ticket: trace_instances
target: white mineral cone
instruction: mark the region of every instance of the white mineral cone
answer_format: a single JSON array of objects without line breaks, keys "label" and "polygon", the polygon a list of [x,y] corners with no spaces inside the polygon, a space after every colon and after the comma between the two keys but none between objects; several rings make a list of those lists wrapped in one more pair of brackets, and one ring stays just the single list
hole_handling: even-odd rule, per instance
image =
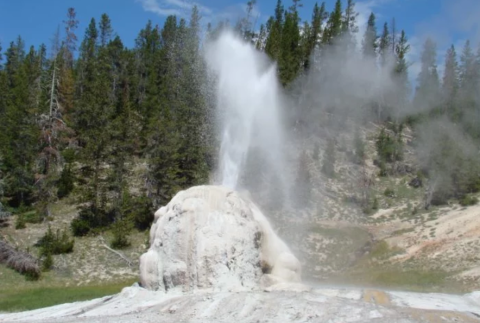
[{"label": "white mineral cone", "polygon": [[140,278],[142,286],[151,290],[168,291],[176,290],[184,292],[200,290],[229,291],[254,290],[274,284],[301,283],[301,265],[286,244],[276,235],[268,221],[258,208],[246,197],[242,197],[236,192],[220,186],[198,186],[178,193],[167,206],[161,208],[155,214],[155,219],[150,232],[150,250],[142,256],[140,262]]}]

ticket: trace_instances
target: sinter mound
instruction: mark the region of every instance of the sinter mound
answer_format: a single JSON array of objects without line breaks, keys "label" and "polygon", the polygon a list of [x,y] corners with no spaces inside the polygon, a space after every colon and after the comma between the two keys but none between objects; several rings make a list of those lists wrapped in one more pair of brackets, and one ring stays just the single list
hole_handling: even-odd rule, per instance
[{"label": "sinter mound", "polygon": [[274,285],[286,287],[286,283],[301,283],[301,267],[299,262],[287,246],[275,233],[266,218],[255,204],[246,197],[242,197],[236,192],[220,186],[198,186],[178,193],[167,206],[160,208],[155,214],[155,219],[150,234],[150,250],[141,257],[140,263],[141,283],[147,289],[164,291],[177,290],[185,292],[200,290],[227,291],[254,290]]}]

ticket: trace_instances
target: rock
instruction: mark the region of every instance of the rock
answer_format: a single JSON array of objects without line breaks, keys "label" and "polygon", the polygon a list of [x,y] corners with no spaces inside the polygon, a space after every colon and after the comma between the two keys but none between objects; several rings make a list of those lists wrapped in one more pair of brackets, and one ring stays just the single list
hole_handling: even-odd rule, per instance
[{"label": "rock", "polygon": [[178,322],[218,323],[233,322],[294,322],[303,323],[307,322],[318,323],[331,322],[382,323],[469,322],[478,322],[480,306],[478,293],[463,295],[429,294],[419,294],[415,293],[341,288],[323,288],[300,292],[290,290],[286,291],[272,286],[269,292],[258,291],[209,293],[191,293],[183,295],[170,295],[148,290],[138,287],[129,287],[117,295],[89,301],[58,305],[27,312],[0,314],[0,322],[77,323],[108,323],[153,322],[161,323]]},{"label": "rock", "polygon": [[[178,193],[167,206],[161,208],[156,212],[150,235],[150,249],[140,258],[140,280],[143,287],[152,290],[166,292],[190,292],[199,290],[232,291],[259,290],[276,284],[301,282],[301,265],[285,243],[276,235],[267,219],[253,202],[248,197],[223,187],[215,186],[198,186]],[[270,279],[262,279],[265,275],[269,275]]]}]

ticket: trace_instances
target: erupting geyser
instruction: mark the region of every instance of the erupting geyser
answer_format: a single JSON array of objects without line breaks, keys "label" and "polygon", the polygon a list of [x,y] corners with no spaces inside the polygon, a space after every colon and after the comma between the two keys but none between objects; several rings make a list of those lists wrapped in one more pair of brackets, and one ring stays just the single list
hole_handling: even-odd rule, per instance
[{"label": "erupting geyser", "polygon": [[217,110],[219,114],[221,137],[218,183],[232,189],[238,189],[239,181],[250,148],[257,147],[263,153],[268,168],[279,173],[283,163],[283,159],[280,147],[282,140],[282,131],[279,114],[281,110],[281,97],[276,72],[276,66],[272,64],[265,55],[255,50],[253,46],[236,37],[230,32],[225,32],[207,46],[206,57],[208,65],[218,80],[217,89]]},{"label": "erupting geyser", "polygon": [[210,68],[218,80],[218,108],[221,125],[220,186],[198,186],[178,193],[167,206],[161,208],[156,212],[150,235],[150,250],[140,258],[141,285],[152,290],[189,292],[199,290],[229,291],[254,290],[261,288],[301,288],[301,265],[285,243],[276,235],[265,216],[249,198],[234,191],[238,186],[248,152],[253,146],[262,151],[265,162],[270,171],[281,171],[282,157],[280,152],[281,130],[278,111],[280,102],[275,68],[251,46],[226,31],[208,47],[206,56]]}]

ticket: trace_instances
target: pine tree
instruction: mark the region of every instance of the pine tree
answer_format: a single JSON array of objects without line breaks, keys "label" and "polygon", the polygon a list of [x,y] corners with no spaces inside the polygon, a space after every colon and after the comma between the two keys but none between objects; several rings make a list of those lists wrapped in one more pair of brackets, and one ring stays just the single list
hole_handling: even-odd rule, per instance
[{"label": "pine tree", "polygon": [[265,52],[269,55],[271,59],[275,61],[279,59],[281,51],[282,33],[284,26],[284,8],[282,4],[281,0],[277,0],[277,3],[275,11],[275,16],[270,18],[267,25],[268,34],[265,47]]},{"label": "pine tree", "polygon": [[343,24],[342,15],[342,5],[341,0],[336,0],[334,11],[330,13],[329,19],[328,19],[326,28],[323,34],[322,42],[325,44],[331,44],[335,38],[341,35],[342,31]]},{"label": "pine tree", "polygon": [[38,50],[38,56],[29,73],[31,75],[36,75],[37,91],[39,98],[37,124],[40,130],[39,149],[35,163],[37,165],[36,170],[36,178],[35,189],[37,218],[42,219],[51,215],[50,210],[50,205],[57,199],[57,183],[61,164],[60,149],[61,141],[60,134],[64,128],[64,123],[58,108],[57,93],[58,72],[56,66],[56,56],[52,62],[47,64],[45,45]]},{"label": "pine tree", "polygon": [[290,11],[285,13],[285,22],[283,26],[280,47],[280,55],[278,60],[279,76],[281,82],[284,86],[293,81],[296,77],[300,67],[302,56],[301,48],[299,47],[300,41],[300,32],[298,26],[298,11],[296,10],[298,3],[294,1],[294,5],[290,9]]},{"label": "pine tree", "polygon": [[108,15],[104,13],[105,14],[102,14],[99,26],[100,32],[100,45],[101,47],[105,47],[111,39],[113,32],[110,19]]},{"label": "pine tree", "polygon": [[344,31],[349,31],[352,33],[354,33],[358,31],[358,27],[356,24],[356,18],[358,17],[358,13],[355,12],[355,5],[354,0],[347,0],[347,6],[345,10],[345,14],[343,20],[342,26]]},{"label": "pine tree", "polygon": [[439,78],[436,63],[437,54],[436,53],[436,44],[431,39],[427,39],[424,44],[421,59],[421,70],[417,79],[417,86],[414,101],[415,106],[430,109],[435,108],[439,105],[440,87]]},{"label": "pine tree", "polygon": [[[180,157],[179,148],[181,144],[181,135],[180,130],[177,126],[175,113],[178,109],[177,95],[180,95],[180,81],[177,75],[179,68],[177,59],[179,39],[179,27],[175,16],[169,16],[165,21],[161,34],[162,47],[157,47],[157,40],[160,35],[153,31],[148,23],[136,42],[141,55],[150,56],[151,60],[150,64],[145,66],[148,78],[145,81],[142,105],[149,108],[151,117],[145,120],[148,126],[147,131],[147,144],[146,149],[149,167],[148,174],[148,194],[152,199],[155,207],[166,204],[174,194],[183,187],[185,179],[180,177]],[[149,47],[151,51],[144,52]],[[162,73],[157,73],[157,69]]]},{"label": "pine tree", "polygon": [[262,51],[265,49],[265,45],[266,37],[267,37],[265,25],[261,24],[256,44],[256,46],[255,46],[257,50]]},{"label": "pine tree", "polygon": [[[159,70],[166,74],[166,68],[159,65],[162,58],[161,47],[167,48],[171,46],[168,39],[164,36],[161,38],[159,29],[153,27],[151,21],[148,21],[144,29],[141,30],[136,40],[135,56],[136,62],[136,88],[135,100],[137,103],[137,110],[140,116],[142,116],[140,133],[141,143],[141,149],[145,149],[149,126],[150,121],[152,117],[161,107],[159,100],[160,84]],[[176,25],[176,18],[172,16],[166,18],[163,34],[172,24],[175,33]],[[171,86],[176,84],[172,82]]]},{"label": "pine tree", "polygon": [[6,106],[4,112],[5,120],[2,120],[2,131],[0,131],[0,154],[3,159],[3,168],[6,172],[4,195],[10,199],[9,203],[13,206],[27,205],[32,202],[33,187],[34,181],[33,164],[37,151],[37,143],[38,133],[35,121],[35,103],[36,93],[33,91],[35,87],[34,80],[35,75],[29,75],[34,65],[34,53],[30,53],[27,58],[25,55],[23,38],[18,37],[16,43],[12,42],[6,53],[5,78],[7,91],[5,99]]},{"label": "pine tree", "polygon": [[98,35],[95,19],[92,18],[81,45],[78,72],[80,76],[78,83],[79,98],[77,104],[75,114],[75,128],[78,133],[79,141],[82,148],[80,158],[82,162],[81,174],[82,180],[80,201],[85,204],[80,214],[89,214],[91,227],[106,225],[108,221],[105,219],[106,205],[106,184],[102,172],[102,165],[105,160],[108,135],[105,130],[109,116],[108,105],[108,83],[105,82],[103,66],[99,64],[97,43]]},{"label": "pine tree", "polygon": [[75,31],[78,27],[79,22],[76,18],[76,12],[74,8],[69,8],[67,12],[67,20],[64,21],[66,34],[65,45],[65,50],[64,52],[66,64],[71,69],[73,66],[74,55],[77,48],[77,37]]},{"label": "pine tree", "polygon": [[77,49],[77,37],[75,32],[78,27],[79,22],[76,18],[76,13],[74,8],[69,8],[67,14],[67,20],[64,22],[66,35],[62,47],[55,43],[54,47],[58,48],[58,55],[55,56],[55,64],[58,69],[58,102],[59,106],[58,108],[67,122],[72,121],[73,117],[74,95],[75,90],[74,87],[74,56]]},{"label": "pine tree", "polygon": [[470,109],[475,105],[475,97],[478,90],[477,86],[478,82],[478,72],[476,63],[476,59],[474,54],[469,40],[467,40],[465,44],[460,58],[459,75],[460,80],[459,97],[459,104],[463,110]]},{"label": "pine tree", "polygon": [[397,87],[394,102],[396,108],[395,122],[398,122],[398,117],[399,111],[404,111],[408,100],[409,87],[408,76],[408,65],[406,60],[406,56],[410,50],[410,46],[408,43],[405,31],[402,30],[400,38],[395,48],[396,59],[396,63],[393,77]]},{"label": "pine tree", "polygon": [[[256,0],[248,0],[246,6],[246,16],[242,19],[240,20],[238,25],[237,28],[243,39],[248,42],[252,42],[255,37],[255,30],[254,32],[255,25],[254,27],[251,21],[254,10],[256,4]],[[195,5],[193,10],[199,11],[198,10],[198,9]]]},{"label": "pine tree", "polygon": [[181,99],[184,112],[181,115],[179,122],[183,128],[183,135],[184,141],[179,153],[183,154],[181,163],[182,173],[181,177],[185,178],[187,186],[203,184],[208,180],[208,168],[207,163],[208,145],[207,141],[209,128],[205,126],[208,120],[207,104],[203,96],[202,81],[206,75],[205,66],[200,54],[200,17],[198,9],[195,5],[192,10],[189,26],[185,28],[184,45],[180,55],[183,56],[183,64],[178,68],[182,68],[181,87]]},{"label": "pine tree", "polygon": [[342,19],[342,37],[343,37],[342,41],[344,44],[346,52],[350,53],[355,51],[356,45],[356,40],[355,35],[358,31],[358,27],[356,24],[356,20],[359,14],[355,10],[355,4],[354,0],[347,0],[347,4],[344,15]]},{"label": "pine tree", "polygon": [[444,106],[444,111],[453,116],[454,114],[455,104],[457,96],[457,92],[459,87],[459,79],[458,72],[459,74],[458,63],[457,61],[455,47],[452,45],[447,51],[445,62],[444,74],[443,79],[442,86],[442,90]]},{"label": "pine tree", "polygon": [[320,7],[316,3],[313,10],[311,25],[307,27],[309,27],[307,32],[306,23],[305,25],[304,32],[302,36],[305,40],[304,50],[303,65],[304,69],[308,70],[312,64],[311,60],[314,53],[315,49],[319,46],[322,34],[322,26],[328,15],[325,8],[325,2],[323,2]]},{"label": "pine tree", "polygon": [[382,34],[380,38],[379,49],[380,58],[381,64],[384,68],[386,66],[390,59],[391,55],[391,50],[390,52],[391,44],[391,37],[389,31],[388,25],[386,22],[384,25]]},{"label": "pine tree", "polygon": [[6,74],[4,71],[4,67],[2,62],[3,60],[2,50],[1,43],[0,44],[0,118],[5,121],[5,117],[4,114],[6,109],[7,101],[7,93],[8,89],[7,84]]},{"label": "pine tree", "polygon": [[364,57],[372,59],[376,59],[377,41],[378,39],[376,27],[376,18],[373,12],[372,12],[369,17],[366,30],[363,39],[362,50]]}]

